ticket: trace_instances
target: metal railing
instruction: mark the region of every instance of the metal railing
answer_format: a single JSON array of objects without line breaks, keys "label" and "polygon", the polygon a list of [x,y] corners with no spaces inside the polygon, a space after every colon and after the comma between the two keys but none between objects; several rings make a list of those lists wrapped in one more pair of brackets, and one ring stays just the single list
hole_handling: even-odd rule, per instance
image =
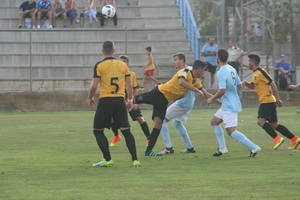
[{"label": "metal railing", "polygon": [[195,57],[195,59],[199,59],[200,57],[200,33],[195,19],[193,14],[191,6],[188,0],[175,0],[175,2],[178,7],[180,15],[182,18],[182,22],[185,29],[186,30],[187,38],[190,42],[190,46],[193,53]]}]

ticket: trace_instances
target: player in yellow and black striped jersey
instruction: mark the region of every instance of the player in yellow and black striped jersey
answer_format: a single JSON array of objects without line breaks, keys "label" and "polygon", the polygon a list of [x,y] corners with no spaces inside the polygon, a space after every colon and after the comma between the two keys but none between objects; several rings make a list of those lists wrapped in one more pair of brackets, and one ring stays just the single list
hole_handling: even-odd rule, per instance
[{"label": "player in yellow and black striped jersey", "polygon": [[112,120],[117,127],[121,129],[121,131],[125,138],[127,146],[132,158],[134,166],[138,166],[141,164],[137,160],[135,140],[130,130],[130,126],[128,120],[128,115],[125,100],[125,89],[127,90],[128,108],[131,109],[133,105],[133,99],[130,76],[129,70],[127,64],[113,57],[115,51],[113,41],[107,41],[103,43],[102,52],[105,58],[96,64],[94,70],[94,76],[92,80],[89,92],[89,103],[92,107],[95,103],[94,96],[99,84],[100,89],[99,100],[94,119],[94,133],[98,145],[103,154],[104,160],[93,165],[96,166],[100,166],[104,167],[111,166],[112,162],[107,139],[104,133],[104,128],[111,128]]},{"label": "player in yellow and black striped jersey", "polygon": [[[129,113],[133,121],[137,121],[139,123],[142,130],[144,134],[147,139],[148,140],[150,136],[150,131],[148,125],[143,116],[140,109],[139,109],[138,105],[135,105],[134,107]],[[133,91],[133,95],[136,96],[137,94],[137,90],[139,87],[139,85],[137,81],[136,74],[134,71],[130,71],[131,84]],[[114,134],[114,136],[111,142],[110,146],[114,146],[117,145],[117,144],[120,139],[120,137],[118,131],[118,127],[116,127],[113,123],[112,128],[112,130]],[[127,56],[122,55],[121,57],[120,55],[120,59],[128,65],[129,65],[129,60]]]},{"label": "player in yellow and black striped jersey", "polygon": [[151,133],[149,142],[147,148],[145,152],[145,156],[160,156],[160,154],[155,154],[152,150],[156,142],[161,130],[163,120],[164,120],[168,104],[172,103],[177,99],[182,98],[188,90],[194,91],[197,94],[202,96],[204,94],[198,89],[200,86],[200,82],[199,78],[203,75],[206,68],[206,63],[198,60],[194,64],[192,70],[188,69],[182,69],[177,72],[172,78],[172,79],[165,83],[160,85],[154,89],[149,92],[144,93],[139,95],[135,97],[135,102],[138,104],[149,104],[153,105],[153,113],[152,117],[154,121],[154,127]]},{"label": "player in yellow and black striped jersey", "polygon": [[258,125],[262,127],[273,139],[274,144],[273,149],[277,149],[284,141],[284,138],[277,135],[276,130],[286,137],[290,139],[290,149],[296,149],[300,143],[300,138],[296,136],[292,133],[284,126],[278,123],[276,107],[278,106],[282,106],[282,102],[280,98],[278,90],[276,85],[273,81],[270,75],[263,69],[259,67],[260,61],[260,56],[253,54],[248,56],[249,58],[249,68],[254,72],[252,73],[253,81],[250,83],[244,80],[243,84],[249,88],[255,89],[258,97],[258,100],[260,104],[258,112],[258,122],[257,120]]}]

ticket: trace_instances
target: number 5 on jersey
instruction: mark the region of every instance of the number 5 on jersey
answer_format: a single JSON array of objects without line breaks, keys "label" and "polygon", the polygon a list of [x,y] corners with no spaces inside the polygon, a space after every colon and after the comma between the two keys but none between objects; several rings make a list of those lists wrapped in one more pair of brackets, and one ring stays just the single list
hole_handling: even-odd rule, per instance
[{"label": "number 5 on jersey", "polygon": [[116,83],[119,81],[118,77],[112,77],[111,80],[111,86],[114,86],[115,88],[115,90],[110,93],[114,94],[118,93],[119,89],[119,85]]}]

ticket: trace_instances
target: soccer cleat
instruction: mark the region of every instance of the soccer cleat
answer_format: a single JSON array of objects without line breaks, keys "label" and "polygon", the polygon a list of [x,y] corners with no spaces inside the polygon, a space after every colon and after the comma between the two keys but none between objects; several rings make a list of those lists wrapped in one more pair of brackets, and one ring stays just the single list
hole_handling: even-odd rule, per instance
[{"label": "soccer cleat", "polygon": [[137,160],[134,160],[132,165],[134,166],[132,167],[141,167],[141,163]]},{"label": "soccer cleat", "polygon": [[117,145],[121,138],[121,136],[119,135],[115,136],[114,136],[111,142],[110,146],[112,147]]},{"label": "soccer cleat", "polygon": [[174,151],[173,147],[169,148],[165,147],[167,148],[162,149],[164,150],[162,151],[158,154],[164,155],[169,154],[173,154],[174,152]]},{"label": "soccer cleat", "polygon": [[274,146],[273,147],[274,150],[277,150],[280,146],[283,142],[284,144],[284,138],[280,137],[281,136],[276,136],[273,141]]},{"label": "soccer cleat", "polygon": [[139,86],[138,91],[142,91],[140,92],[144,91],[145,88],[144,87],[140,87]]},{"label": "soccer cleat", "polygon": [[214,153],[213,154],[214,157],[218,157],[224,154],[225,153],[229,152],[228,151],[227,149],[216,149],[218,150]]},{"label": "soccer cleat", "polygon": [[113,161],[111,160],[109,161],[103,160],[97,163],[93,164],[94,167],[112,167],[113,165]]},{"label": "soccer cleat", "polygon": [[145,151],[144,156],[154,157],[158,157],[163,155],[162,154],[153,152],[154,151],[148,151],[150,152],[146,152]]},{"label": "soccer cleat", "polygon": [[258,145],[257,148],[253,150],[250,151],[249,157],[255,157],[260,150],[261,152],[261,149]]},{"label": "soccer cleat", "polygon": [[290,143],[290,145],[289,149],[293,150],[297,149],[297,148],[300,144],[300,138],[297,137],[294,141],[293,138]]},{"label": "soccer cleat", "polygon": [[193,147],[191,148],[187,148],[181,151],[181,153],[196,153],[195,149]]}]

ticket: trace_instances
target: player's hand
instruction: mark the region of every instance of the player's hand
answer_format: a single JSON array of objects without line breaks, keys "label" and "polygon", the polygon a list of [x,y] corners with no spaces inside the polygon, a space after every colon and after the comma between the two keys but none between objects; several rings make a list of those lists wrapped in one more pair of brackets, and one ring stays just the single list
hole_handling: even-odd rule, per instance
[{"label": "player's hand", "polygon": [[94,97],[88,100],[88,105],[93,108],[94,106],[95,108],[96,103],[95,105],[95,101]]},{"label": "player's hand", "polygon": [[207,99],[207,103],[210,104],[213,102],[213,97],[211,97]]},{"label": "player's hand", "polygon": [[281,99],[277,99],[276,103],[278,107],[282,107],[283,103],[283,101]]},{"label": "player's hand", "polygon": [[134,107],[133,101],[131,100],[132,101],[129,100],[127,104],[127,107],[128,111],[131,111]]},{"label": "player's hand", "polygon": [[213,101],[219,104],[222,104],[221,100],[219,99],[216,99]]},{"label": "player's hand", "polygon": [[204,96],[203,97],[205,96],[203,92],[201,90],[197,90],[196,94],[200,96]]}]

